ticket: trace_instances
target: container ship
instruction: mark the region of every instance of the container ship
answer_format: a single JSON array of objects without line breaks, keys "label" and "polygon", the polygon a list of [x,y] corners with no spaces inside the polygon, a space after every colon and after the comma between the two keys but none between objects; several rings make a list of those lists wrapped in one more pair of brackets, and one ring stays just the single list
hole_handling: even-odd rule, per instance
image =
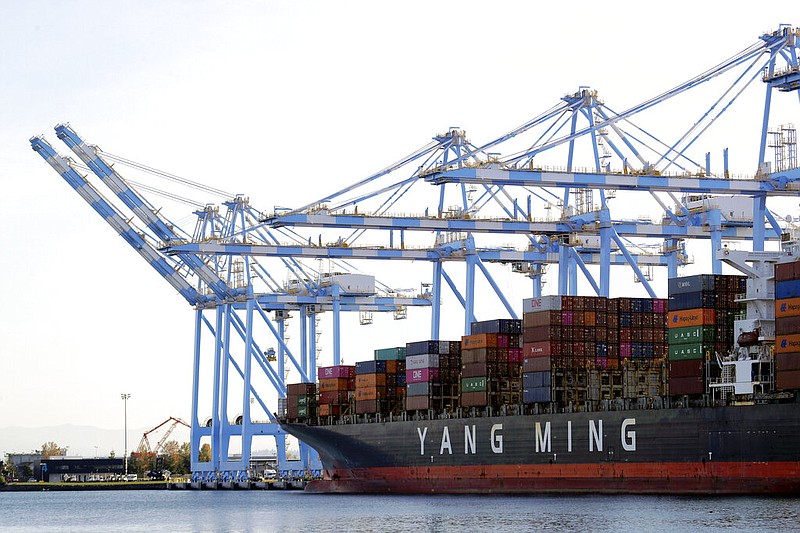
[{"label": "container ship", "polygon": [[787,494],[800,492],[800,264],[772,252],[732,252],[728,262],[747,275],[702,275],[669,279],[668,299],[549,296],[524,300],[522,320],[502,319],[472,323],[470,335],[452,341],[426,340],[375,350],[372,360],[318,369],[318,383],[291,383],[280,412],[282,428],[318,451],[325,472],[322,478],[308,483],[307,491],[346,493],[536,493]]}]

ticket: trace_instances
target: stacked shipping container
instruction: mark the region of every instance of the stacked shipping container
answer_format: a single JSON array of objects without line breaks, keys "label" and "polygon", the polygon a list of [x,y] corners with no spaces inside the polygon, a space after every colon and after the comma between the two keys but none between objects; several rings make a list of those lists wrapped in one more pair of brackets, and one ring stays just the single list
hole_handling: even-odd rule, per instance
[{"label": "stacked shipping container", "polygon": [[317,417],[317,408],[316,383],[297,383],[287,385],[287,418],[291,420],[300,420]]},{"label": "stacked shipping container", "polygon": [[[733,348],[733,323],[740,306],[734,301],[737,295],[745,292],[745,280],[744,276],[710,275],[704,275],[668,279],[669,307],[669,358],[670,364],[669,391],[672,396],[704,394],[706,387],[706,361],[711,359],[715,353],[726,354]],[[716,371],[716,365],[708,368]]]},{"label": "stacked shipping container", "polygon": [[775,267],[775,374],[776,388],[781,390],[794,389],[800,388],[800,262],[794,261],[785,263],[778,263]]},{"label": "stacked shipping container", "polygon": [[[667,301],[663,299],[627,298],[609,299],[601,297],[548,296],[524,300],[523,331],[523,400],[526,404],[552,401],[563,402],[625,398],[640,395],[656,396],[661,394],[661,367],[667,353],[666,335]],[[626,376],[630,383],[628,387],[623,387]]]},{"label": "stacked shipping container", "polygon": [[355,395],[355,366],[339,365],[338,366],[320,367],[318,371],[318,387],[319,391],[318,402],[318,416],[337,416],[348,413],[351,402]]},{"label": "stacked shipping container", "polygon": [[471,334],[461,338],[462,354],[460,373],[461,383],[460,405],[467,408],[474,407],[510,405],[519,403],[522,388],[521,377],[521,369],[523,356],[522,347],[522,320],[501,319],[471,323]]},{"label": "stacked shipping container", "polygon": [[402,399],[402,394],[398,395],[397,376],[399,371],[404,372],[405,366],[404,361],[394,360],[369,360],[355,363],[355,414],[371,414],[380,413],[385,414],[391,412],[398,399]]},{"label": "stacked shipping container", "polygon": [[458,383],[461,360],[461,346],[459,341],[437,341],[429,340],[410,343],[406,344],[405,399],[406,410],[411,411],[434,409],[444,411],[453,411],[457,405],[459,392]]}]

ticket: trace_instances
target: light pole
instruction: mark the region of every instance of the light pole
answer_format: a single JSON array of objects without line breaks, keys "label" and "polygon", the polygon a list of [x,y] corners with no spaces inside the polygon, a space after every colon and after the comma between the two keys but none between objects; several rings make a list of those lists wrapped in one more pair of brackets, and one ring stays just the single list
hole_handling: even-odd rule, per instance
[{"label": "light pole", "polygon": [[121,398],[124,402],[124,474],[127,475],[128,471],[128,465],[127,442],[127,400],[132,396],[128,393],[121,394]]}]

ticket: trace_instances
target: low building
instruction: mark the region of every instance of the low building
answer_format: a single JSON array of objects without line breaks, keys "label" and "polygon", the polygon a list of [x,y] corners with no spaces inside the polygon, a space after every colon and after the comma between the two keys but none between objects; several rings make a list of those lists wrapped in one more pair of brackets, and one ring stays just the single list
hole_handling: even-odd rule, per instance
[{"label": "low building", "polygon": [[22,481],[28,481],[29,479],[42,480],[41,469],[41,462],[42,458],[41,454],[33,453],[6,453],[6,462],[11,465],[16,473],[18,479]]},{"label": "low building", "polygon": [[124,458],[90,458],[63,456],[55,456],[50,458],[42,460],[41,468],[43,479],[50,482],[60,482],[64,481],[73,482],[106,481],[113,481],[120,480],[124,474]]}]

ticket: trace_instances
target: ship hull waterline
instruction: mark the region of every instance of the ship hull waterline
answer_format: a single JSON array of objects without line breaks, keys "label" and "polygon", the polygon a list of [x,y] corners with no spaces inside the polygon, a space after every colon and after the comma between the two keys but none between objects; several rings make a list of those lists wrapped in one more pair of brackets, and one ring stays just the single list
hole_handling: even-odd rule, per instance
[{"label": "ship hull waterline", "polygon": [[324,467],[324,479],[309,482],[306,491],[322,493],[589,493],[676,494],[800,494],[800,403],[683,409],[659,409],[397,421],[312,426],[302,423],[282,424],[285,430],[317,450]]}]

